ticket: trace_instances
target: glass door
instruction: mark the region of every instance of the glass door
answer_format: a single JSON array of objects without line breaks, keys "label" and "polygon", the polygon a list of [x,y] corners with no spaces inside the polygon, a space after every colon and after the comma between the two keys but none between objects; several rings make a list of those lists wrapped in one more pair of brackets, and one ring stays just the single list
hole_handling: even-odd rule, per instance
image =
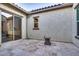
[{"label": "glass door", "polygon": [[21,17],[20,17],[16,15],[14,15],[13,18],[13,40],[16,40],[21,39]]},{"label": "glass door", "polygon": [[8,13],[5,11],[1,11],[1,16],[0,14],[1,18],[1,35],[2,39],[1,42],[4,43],[2,42],[12,41],[13,39],[13,18],[12,14]]}]

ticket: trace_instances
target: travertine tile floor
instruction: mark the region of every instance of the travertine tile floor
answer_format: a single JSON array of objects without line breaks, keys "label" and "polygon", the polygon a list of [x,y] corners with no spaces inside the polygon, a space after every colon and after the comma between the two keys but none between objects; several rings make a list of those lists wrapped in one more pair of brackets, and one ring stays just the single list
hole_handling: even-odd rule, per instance
[{"label": "travertine tile floor", "polygon": [[52,41],[52,45],[50,46],[44,45],[44,41],[40,40],[36,40],[30,39],[32,40],[26,39],[27,40],[19,39],[21,40],[12,41],[4,43],[2,45],[0,48],[0,56],[79,56],[79,48],[78,48],[74,45],[71,43],[55,42]]}]

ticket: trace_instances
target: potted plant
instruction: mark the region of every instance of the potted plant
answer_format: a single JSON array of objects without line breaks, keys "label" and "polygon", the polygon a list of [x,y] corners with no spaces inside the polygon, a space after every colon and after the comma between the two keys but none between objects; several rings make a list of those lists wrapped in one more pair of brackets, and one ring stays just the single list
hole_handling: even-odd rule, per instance
[{"label": "potted plant", "polygon": [[47,45],[51,45],[50,39],[52,38],[50,37],[48,37],[44,36],[45,41],[44,44]]}]

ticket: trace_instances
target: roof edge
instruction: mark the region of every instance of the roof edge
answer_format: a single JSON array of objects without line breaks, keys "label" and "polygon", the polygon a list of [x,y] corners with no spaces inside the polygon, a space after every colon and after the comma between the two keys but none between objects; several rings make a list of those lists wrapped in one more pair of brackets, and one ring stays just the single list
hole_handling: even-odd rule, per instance
[{"label": "roof edge", "polygon": [[64,8],[68,7],[72,7],[73,5],[73,3],[65,3],[67,4],[63,4],[56,6],[55,6],[48,8],[44,8],[40,10],[41,9],[37,9],[36,11],[31,11],[30,14],[34,14],[47,11],[52,10]]},{"label": "roof edge", "polygon": [[8,3],[11,5],[20,10],[26,14],[30,14],[30,12],[25,10],[17,5],[13,3]]},{"label": "roof edge", "polygon": [[20,10],[26,14],[34,14],[47,11],[52,10],[64,8],[68,7],[72,7],[73,5],[73,3],[64,3],[66,4],[62,3],[64,4],[55,5],[51,7],[48,6],[48,8],[44,7],[46,8],[36,9],[36,11],[27,11],[20,7],[14,3],[8,3],[11,5]]}]

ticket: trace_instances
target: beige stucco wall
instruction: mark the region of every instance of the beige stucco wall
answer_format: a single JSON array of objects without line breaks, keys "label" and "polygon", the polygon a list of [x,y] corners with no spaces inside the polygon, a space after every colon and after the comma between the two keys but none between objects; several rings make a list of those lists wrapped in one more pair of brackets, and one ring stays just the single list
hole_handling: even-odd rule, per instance
[{"label": "beige stucco wall", "polygon": [[[72,25],[73,15],[73,11],[72,7],[68,7],[70,8],[65,8],[51,11],[41,13],[30,15],[28,17],[28,38],[41,39],[43,39],[44,36],[50,36],[51,38],[51,40],[56,41],[73,42],[72,41]],[[34,16],[39,16],[38,20],[39,18],[39,30],[33,30],[34,21],[33,17],[36,17]]]},{"label": "beige stucco wall", "polygon": [[6,4],[0,4],[0,8],[6,10],[8,12],[13,13],[11,14],[16,14],[20,16],[22,16],[22,22],[21,20],[22,24],[22,38],[26,38],[26,16],[27,18],[26,14],[23,13],[15,8],[12,7]]},{"label": "beige stucco wall", "polygon": [[14,34],[12,33],[13,31],[13,25],[11,24],[13,24],[12,20],[8,20],[7,25],[8,31],[9,36],[10,35]]}]

